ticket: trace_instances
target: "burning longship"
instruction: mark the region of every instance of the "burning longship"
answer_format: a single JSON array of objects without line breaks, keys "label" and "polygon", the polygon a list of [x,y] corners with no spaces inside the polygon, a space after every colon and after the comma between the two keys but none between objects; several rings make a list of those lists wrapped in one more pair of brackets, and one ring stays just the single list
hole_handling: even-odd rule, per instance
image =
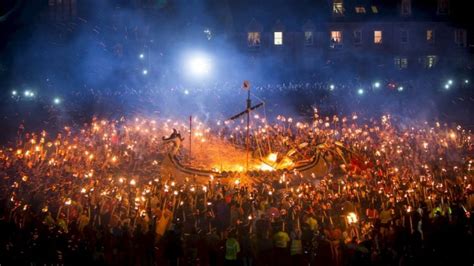
[{"label": "burning longship", "polygon": [[[338,156],[344,160],[342,143],[336,144],[330,149],[326,143],[312,146],[305,142],[284,152],[272,152],[262,156],[262,151],[254,150],[253,151],[247,167],[245,159],[245,150],[218,138],[194,146],[192,159],[182,146],[184,138],[175,131],[168,137],[163,139],[164,143],[169,143],[171,147],[167,156],[169,160],[176,169],[185,174],[195,176],[203,176],[207,177],[211,176],[224,178],[239,173],[281,171],[296,171],[301,172],[308,171],[314,168],[319,164],[323,164],[329,169],[331,157]],[[302,156],[302,150],[311,150],[310,154],[306,156]]]},{"label": "burning longship", "polygon": [[[168,154],[168,158],[174,167],[183,173],[196,176],[208,176],[225,177],[236,173],[262,171],[296,171],[301,172],[310,170],[322,162],[330,169],[330,161],[341,159],[345,162],[346,150],[341,142],[325,142],[321,143],[297,141],[289,145],[288,136],[282,141],[288,145],[278,145],[280,149],[274,149],[268,140],[269,136],[259,137],[259,132],[251,129],[251,112],[264,106],[264,101],[252,106],[252,102],[249,81],[244,81],[242,87],[247,92],[246,109],[230,118],[225,122],[229,122],[240,119],[242,124],[246,116],[245,133],[240,135],[245,141],[245,151],[238,145],[216,138],[211,143],[201,139],[201,146],[194,150],[191,157],[192,121],[190,116],[190,138],[188,158],[184,157],[181,151],[181,144],[184,139],[174,128],[172,134],[167,138],[163,138],[164,142],[173,143],[173,147]],[[271,127],[265,125],[261,133],[269,131],[276,131]],[[280,132],[275,132],[274,136],[285,136]],[[252,142],[250,136],[252,130],[255,134]],[[267,142],[268,149],[261,148],[266,144],[261,142]]]}]

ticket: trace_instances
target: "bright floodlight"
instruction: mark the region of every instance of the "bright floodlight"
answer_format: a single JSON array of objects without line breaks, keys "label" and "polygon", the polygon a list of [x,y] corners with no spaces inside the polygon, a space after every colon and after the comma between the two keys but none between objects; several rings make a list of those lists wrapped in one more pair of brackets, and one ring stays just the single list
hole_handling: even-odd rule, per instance
[{"label": "bright floodlight", "polygon": [[185,95],[188,95],[189,94],[189,90],[186,89],[184,92]]},{"label": "bright floodlight", "polygon": [[331,91],[335,89],[335,85],[331,84],[330,87],[330,89]]},{"label": "bright floodlight", "polygon": [[197,77],[201,77],[206,75],[210,73],[211,67],[211,60],[206,56],[201,54],[197,54],[192,56],[188,59],[186,64],[187,66],[187,71],[192,75]]},{"label": "bright floodlight", "polygon": [[144,58],[144,54],[142,52],[139,56],[140,59],[143,59]]},{"label": "bright floodlight", "polygon": [[34,97],[35,94],[33,94],[35,93],[29,90],[25,90],[24,92],[24,96],[27,97]]},{"label": "bright floodlight", "polygon": [[446,84],[444,88],[447,90],[450,88],[449,84]]},{"label": "bright floodlight", "polygon": [[401,87],[398,87],[398,91],[401,92],[404,90],[403,86],[399,86]]},{"label": "bright floodlight", "polygon": [[143,75],[147,75],[148,74],[148,70],[146,69],[145,68],[142,72]]},{"label": "bright floodlight", "polygon": [[360,95],[363,95],[364,94],[364,90],[361,88],[362,89],[358,89],[357,93]]},{"label": "bright floodlight", "polygon": [[379,88],[380,86],[380,82],[375,82],[374,85],[375,88]]},{"label": "bright floodlight", "polygon": [[448,80],[448,84],[451,85],[453,84],[453,81],[452,80]]},{"label": "bright floodlight", "polygon": [[15,90],[13,90],[12,93],[13,96],[16,96],[17,95],[17,91]]},{"label": "bright floodlight", "polygon": [[466,79],[464,82],[466,83],[464,84],[468,84],[469,82],[470,81]]},{"label": "bright floodlight", "polygon": [[57,105],[61,103],[61,99],[56,97],[57,98],[54,98],[53,102],[55,102],[53,103]]}]

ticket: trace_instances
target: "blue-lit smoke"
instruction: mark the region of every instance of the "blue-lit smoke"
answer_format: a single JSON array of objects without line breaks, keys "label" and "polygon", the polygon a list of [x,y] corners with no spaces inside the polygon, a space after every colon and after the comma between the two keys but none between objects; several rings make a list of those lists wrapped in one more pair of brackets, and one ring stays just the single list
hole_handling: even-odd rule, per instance
[{"label": "blue-lit smoke", "polygon": [[[279,18],[286,18],[283,22],[294,21],[293,25],[286,25],[289,31],[300,30],[307,17],[325,17],[325,11],[305,0],[297,1],[290,5],[287,1],[275,0],[270,11],[263,2],[247,1],[202,0],[156,1],[152,11],[136,8],[127,1],[89,1],[79,10],[78,16],[70,21],[52,23],[39,23],[31,17],[30,25],[12,35],[11,42],[0,52],[9,58],[8,72],[2,86],[8,96],[14,88],[20,93],[27,88],[33,90],[49,104],[57,97],[61,99],[61,104],[55,107],[65,121],[76,118],[80,112],[80,121],[87,121],[91,115],[115,116],[141,114],[185,117],[192,114],[209,119],[224,119],[245,108],[246,93],[241,89],[242,80],[251,80],[253,94],[265,101],[265,109],[270,115],[284,113],[295,116],[310,114],[313,106],[328,114],[362,112],[372,115],[390,112],[413,118],[434,119],[470,118],[471,110],[449,114],[440,111],[455,106],[472,106],[472,94],[464,95],[458,91],[468,86],[461,81],[470,78],[454,69],[435,69],[429,75],[412,72],[386,71],[387,67],[374,71],[357,62],[367,61],[380,62],[380,53],[345,53],[345,64],[328,59],[319,48],[312,49],[311,60],[304,63],[313,67],[308,71],[283,48],[283,52],[269,45],[263,45],[257,53],[249,52],[246,41],[246,27],[254,17],[263,25],[265,43],[271,42],[270,32]],[[189,55],[194,53],[208,54],[212,65],[208,70],[198,69],[194,75],[189,75]],[[448,92],[444,86],[448,79],[457,80]],[[393,64],[393,58],[384,59],[383,64]],[[254,97],[254,103],[261,101]]]}]

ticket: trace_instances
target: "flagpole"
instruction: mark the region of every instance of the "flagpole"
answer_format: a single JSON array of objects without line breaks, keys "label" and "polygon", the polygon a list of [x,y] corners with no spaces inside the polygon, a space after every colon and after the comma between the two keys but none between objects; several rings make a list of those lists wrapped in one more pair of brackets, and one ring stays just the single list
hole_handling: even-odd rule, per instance
[{"label": "flagpole", "polygon": [[249,168],[250,152],[250,113],[252,109],[254,109],[258,108],[264,104],[263,102],[256,105],[256,106],[252,107],[251,104],[251,99],[250,84],[246,79],[243,83],[242,88],[246,90],[247,90],[247,98],[246,103],[247,107],[246,110],[233,116],[227,120],[234,120],[242,116],[246,113],[247,115],[246,139],[246,171],[248,172]]},{"label": "flagpole", "polygon": [[192,116],[189,116],[189,158],[191,162],[192,154]]},{"label": "flagpole", "polygon": [[250,116],[251,106],[250,91],[250,87],[248,88],[247,107],[247,123],[246,142],[246,167],[247,173],[249,170],[249,153],[250,137],[249,135],[250,131],[250,127],[249,129],[250,123]]}]

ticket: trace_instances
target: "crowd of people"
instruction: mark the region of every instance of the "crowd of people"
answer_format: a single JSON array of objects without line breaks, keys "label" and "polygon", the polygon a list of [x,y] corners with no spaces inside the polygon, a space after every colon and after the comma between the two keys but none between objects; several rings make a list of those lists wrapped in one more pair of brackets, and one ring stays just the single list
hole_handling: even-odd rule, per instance
[{"label": "crowd of people", "polygon": [[[279,65],[269,57],[266,64],[243,62],[240,56],[226,58],[233,65],[231,71],[218,71],[205,77],[186,78],[175,62],[178,54],[170,51],[183,48],[185,43],[173,37],[176,32],[174,18],[188,15],[174,8],[157,16],[136,18],[126,5],[113,5],[112,17],[93,10],[105,10],[103,1],[94,1],[101,4],[82,10],[83,15],[58,23],[29,23],[27,12],[8,30],[0,64],[0,87],[4,88],[0,103],[0,119],[3,129],[0,135],[0,265],[348,265],[474,265],[473,214],[474,210],[472,125],[474,96],[468,69],[437,67],[424,72],[388,71],[389,66],[381,65],[372,72],[334,61],[316,61],[314,74],[289,61]],[[178,146],[163,141],[174,129],[185,138],[176,156],[185,166],[226,172],[213,176],[192,176],[181,173],[168,163],[170,152]],[[189,16],[191,24],[181,23],[181,36],[192,36],[197,45],[203,37],[219,46],[221,33],[210,28],[196,30],[198,16]],[[242,74],[250,81],[252,105],[265,103],[252,113],[250,136],[246,134],[246,118],[228,122],[228,118],[246,108],[247,91],[242,89]],[[187,145],[189,116],[203,118],[192,131],[193,154]],[[292,169],[296,164],[309,162],[318,157],[318,165],[300,172]],[[65,13],[60,7],[76,1],[49,1],[54,14]],[[245,171],[244,156],[250,139],[251,171]],[[114,1],[119,2],[152,2],[163,8],[174,1]],[[225,78],[239,81],[219,82]],[[152,30],[155,23],[161,30]]]},{"label": "crowd of people", "polygon": [[[177,117],[182,116],[196,115],[222,119],[226,118],[245,107],[246,92],[242,90],[240,82],[208,82],[204,84],[176,85],[151,83],[143,86],[135,87],[122,84],[117,87],[95,87],[84,84],[76,88],[70,88],[59,93],[53,88],[46,86],[41,89],[28,89],[35,94],[35,97],[25,97],[21,87],[15,88],[15,95],[6,95],[2,100],[2,122],[13,129],[24,120],[29,127],[33,127],[38,120],[45,124],[55,124],[50,121],[57,121],[62,124],[72,121],[80,125],[89,121],[93,115],[115,118],[117,114],[129,116],[148,114]],[[371,80],[352,79],[339,81],[328,79],[315,78],[310,80],[286,82],[251,82],[252,103],[257,104],[264,101],[267,114],[274,116],[285,112],[303,116],[312,115],[312,106],[316,106],[326,114],[347,114],[353,112],[370,116],[378,116],[388,112],[392,114],[425,119],[441,119],[447,121],[460,121],[467,125],[472,124],[472,92],[470,83],[466,83],[462,80],[455,80],[449,90],[445,90],[443,81],[438,79],[400,80],[393,79]],[[54,97],[61,99],[59,105],[53,102]],[[359,88],[364,92],[359,94]],[[403,87],[403,91],[397,90]]]},{"label": "crowd of people", "polygon": [[[175,128],[186,129],[185,123],[142,119],[95,120],[80,127],[65,127],[57,136],[46,132],[32,133],[19,129],[15,145],[5,147],[0,150],[0,264],[36,264],[183,265],[396,265],[433,264],[471,265],[473,260],[472,214],[474,203],[472,184],[472,132],[459,126],[423,122],[411,124],[401,123],[386,115],[378,119],[363,120],[356,115],[348,117],[319,117],[317,112],[311,122],[297,122],[281,116],[272,125],[263,119],[252,134],[252,146],[267,140],[268,148],[281,152],[296,147],[298,156],[305,157],[320,153],[325,157],[329,172],[308,174],[291,171],[267,171],[249,176],[244,173],[225,178],[210,176],[206,179],[191,176],[181,179],[161,174],[163,160],[170,148],[162,143],[162,137]],[[241,129],[226,124],[227,129],[205,131],[201,137],[221,133],[220,138],[229,139],[229,145],[243,145]],[[346,147],[343,152],[336,147]]]}]

